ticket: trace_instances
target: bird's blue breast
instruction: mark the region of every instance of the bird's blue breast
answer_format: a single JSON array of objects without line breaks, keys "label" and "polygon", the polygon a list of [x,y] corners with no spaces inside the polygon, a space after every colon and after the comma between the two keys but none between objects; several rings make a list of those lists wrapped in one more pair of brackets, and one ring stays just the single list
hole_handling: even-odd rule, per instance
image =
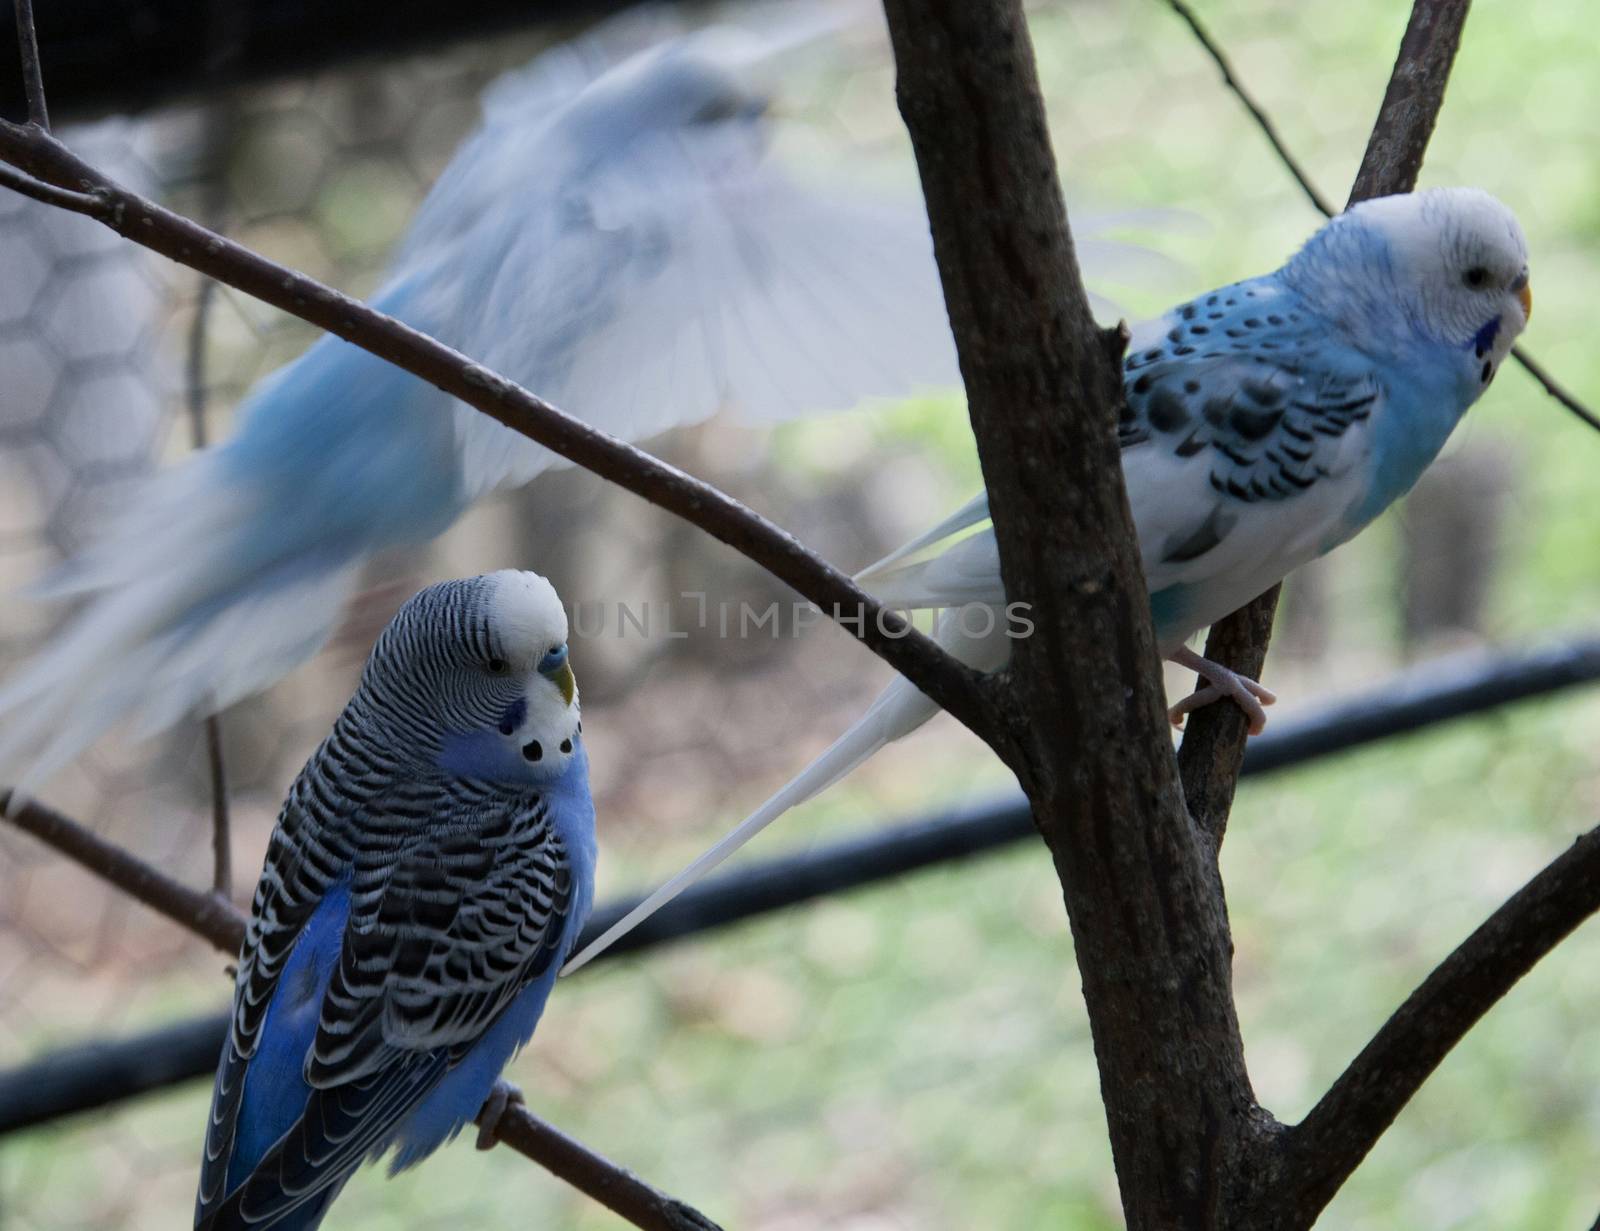
[{"label": "bird's blue breast", "polygon": [[1402,365],[1387,365],[1378,371],[1387,396],[1381,413],[1373,418],[1367,482],[1362,497],[1347,514],[1347,532],[1339,542],[1370,522],[1414,486],[1426,468],[1434,461],[1473,399],[1466,397],[1450,369],[1454,356],[1425,354],[1420,346],[1412,362]]}]

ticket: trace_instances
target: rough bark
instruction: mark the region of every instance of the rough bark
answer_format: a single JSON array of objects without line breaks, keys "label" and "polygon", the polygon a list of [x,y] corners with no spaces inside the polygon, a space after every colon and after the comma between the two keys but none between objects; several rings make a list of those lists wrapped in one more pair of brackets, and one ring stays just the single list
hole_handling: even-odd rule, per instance
[{"label": "rough bark", "polygon": [[1186,816],[1173,758],[1148,603],[1120,469],[1115,433],[1122,339],[1095,328],[1077,269],[1021,7],[1015,0],[887,0],[901,107],[916,152],[1011,600],[1028,603],[1036,631],[1016,644],[1004,687],[1012,757],[1062,883],[1090,1020],[1125,1213],[1130,1227],[1221,1226],[1257,1144],[1271,1128],[1252,1096],[1230,990],[1231,945],[1224,902],[1208,842]]}]

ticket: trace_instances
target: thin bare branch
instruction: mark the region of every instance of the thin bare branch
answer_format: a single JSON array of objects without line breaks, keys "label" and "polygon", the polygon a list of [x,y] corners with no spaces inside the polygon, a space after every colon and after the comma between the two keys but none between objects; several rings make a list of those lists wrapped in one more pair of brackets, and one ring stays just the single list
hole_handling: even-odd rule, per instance
[{"label": "thin bare branch", "polygon": [[0,163],[0,186],[37,201],[78,213],[91,213],[100,203],[93,196],[68,190],[46,183],[24,174],[10,166]]},{"label": "thin bare branch", "polygon": [[213,866],[212,893],[221,899],[232,900],[231,821],[228,784],[220,715],[210,714],[203,720],[211,801]]},{"label": "thin bare branch", "polygon": [[21,69],[29,121],[42,130],[49,130],[49,122],[32,0],[14,0]]},{"label": "thin bare branch", "polygon": [[245,918],[236,908],[209,893],[197,891],[48,806],[32,799],[16,800],[8,793],[0,796],[0,808],[14,825],[35,836],[115,887],[200,936],[227,953],[236,954],[244,941]]},{"label": "thin bare branch", "polygon": [[1187,24],[1197,40],[1214,61],[1221,72],[1225,83],[1251,115],[1282,162],[1314,205],[1327,217],[1333,213],[1332,206],[1316,187],[1278,134],[1275,124],[1235,74],[1230,59],[1212,37],[1185,0],[1165,0],[1170,8]]},{"label": "thin bare branch", "polygon": [[416,375],[565,458],[679,516],[759,564],[828,614],[961,722],[993,745],[999,737],[981,674],[966,668],[775,524],[710,485],[559,410],[495,372],[410,327],[300,273],[277,264],[109,181],[48,135],[29,127],[0,122],[0,157],[50,184],[89,192],[61,205],[97,219],[123,236],[335,334]]},{"label": "thin bare branch", "polygon": [[[39,838],[99,877],[160,912],[230,955],[238,953],[244,939],[247,919],[241,911],[212,894],[195,891],[127,851],[103,839],[66,816],[32,800],[15,801],[8,794],[0,795],[0,806],[12,823]],[[645,1231],[716,1231],[718,1225],[691,1207],[657,1189],[519,1107],[510,1106],[498,1123],[499,1140]]]},{"label": "thin bare branch", "polygon": [[1600,416],[1591,410],[1555,380],[1542,365],[1520,346],[1514,346],[1510,354],[1549,395],[1592,427],[1600,431]]},{"label": "thin bare branch", "polygon": [[1284,1170],[1295,1190],[1280,1197],[1294,1205],[1309,1223],[1359,1164],[1436,1067],[1495,1003],[1571,932],[1600,909],[1600,827],[1586,833],[1497,910],[1444,960],[1406,1000],[1300,1124],[1287,1131],[1284,1143],[1289,1161]]},{"label": "thin bare branch", "polygon": [[[231,819],[221,714],[211,713],[203,721],[211,799],[213,863],[213,892],[226,900],[232,896]],[[207,337],[210,311],[217,283],[204,275],[198,279],[194,311],[187,342],[186,389],[192,449],[198,451],[207,445]],[[205,185],[201,212],[207,226],[218,227],[224,204],[222,165],[231,128],[232,105],[226,98],[205,107],[200,173]]]},{"label": "thin bare branch", "polygon": [[[1415,0],[1386,93],[1351,194],[1350,203],[1413,189],[1443,98],[1471,0]],[[1186,797],[1197,822],[1221,845],[1242,761],[1247,736],[1245,715],[1234,705],[1212,705],[1190,715],[1180,755]],[[1204,656],[1253,678],[1261,678],[1281,586],[1276,586],[1211,628]]]},{"label": "thin bare branch", "polygon": [[667,1195],[516,1104],[507,1104],[494,1129],[499,1142],[535,1160],[556,1176],[586,1194],[637,1227],[663,1231],[719,1231],[718,1226],[693,1207]]}]

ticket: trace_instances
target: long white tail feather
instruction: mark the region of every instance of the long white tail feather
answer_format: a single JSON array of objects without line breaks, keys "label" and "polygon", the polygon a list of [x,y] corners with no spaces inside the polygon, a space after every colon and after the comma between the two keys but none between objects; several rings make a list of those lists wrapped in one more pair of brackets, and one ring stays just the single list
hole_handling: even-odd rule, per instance
[{"label": "long white tail feather", "polygon": [[857,573],[853,579],[857,584],[866,584],[886,575],[903,560],[989,517],[987,491],[982,491],[938,524],[904,544],[885,557]]},{"label": "long white tail feather", "polygon": [[905,609],[956,608],[973,602],[1001,608],[1006,601],[1001,581],[997,542],[991,529],[985,529],[959,540],[939,554],[929,559],[889,569],[871,578],[870,590],[886,605]]},{"label": "long white tail feather", "polygon": [[0,690],[0,781],[26,794],[125,718],[135,717],[143,735],[164,728],[190,712],[209,712],[264,687],[324,642],[354,581],[354,562],[331,556],[283,565],[251,568],[239,560],[240,531],[260,521],[255,504],[230,487],[213,457],[205,454],[160,476],[132,506],[115,531],[38,590],[52,597],[80,597],[85,603],[51,642]]},{"label": "long white tail feather", "polygon": [[[898,677],[878,696],[863,716],[802,771],[735,828],[652,893],[565,965],[562,975],[575,972],[714,869],[786,812],[813,798],[853,771],[886,745],[914,731],[939,711],[938,706],[905,678]],[[958,659],[980,670],[996,670],[1010,653],[1002,613],[991,608],[987,615],[949,611],[942,616],[935,635],[940,644]]]}]

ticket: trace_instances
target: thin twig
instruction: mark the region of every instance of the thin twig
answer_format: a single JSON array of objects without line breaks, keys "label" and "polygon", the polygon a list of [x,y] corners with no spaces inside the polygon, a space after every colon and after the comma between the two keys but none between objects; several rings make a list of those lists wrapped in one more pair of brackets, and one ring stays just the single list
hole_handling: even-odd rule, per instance
[{"label": "thin twig", "polygon": [[[1219,67],[1226,85],[1250,114],[1281,161],[1316,209],[1326,217],[1333,216],[1332,205],[1315,186],[1281,138],[1273,121],[1236,75],[1229,60],[1184,0],[1166,0],[1167,4],[1187,23],[1197,40]],[[1514,346],[1510,354],[1551,397],[1592,427],[1600,431],[1600,417],[1561,385],[1522,346]]]},{"label": "thin twig", "polygon": [[[247,920],[242,911],[213,895],[192,889],[56,811],[29,799],[14,802],[8,794],[0,796],[0,810],[14,823],[106,881],[195,933],[226,953],[236,955],[244,941]],[[716,1224],[681,1201],[674,1199],[517,1106],[500,1118],[500,1141],[638,1226],[653,1231],[715,1231]]]},{"label": "thin twig", "polygon": [[37,201],[74,212],[89,214],[100,205],[99,199],[92,195],[76,192],[43,182],[25,174],[6,164],[0,162],[0,186]]},{"label": "thin twig", "polygon": [[[225,899],[232,898],[231,819],[221,714],[212,712],[203,719],[211,800],[213,864],[213,893]],[[217,285],[212,279],[200,276],[187,344],[186,383],[191,445],[196,452],[207,446],[207,384],[206,353],[209,316]],[[208,226],[219,227],[224,203],[221,168],[223,148],[231,128],[231,106],[226,100],[212,103],[205,109],[200,173],[206,185],[201,211]]]},{"label": "thin twig", "polygon": [[1213,39],[1185,0],[1167,0],[1168,5],[1189,27],[1202,47],[1211,57],[1221,72],[1226,85],[1247,109],[1283,163],[1315,206],[1327,217],[1333,213],[1332,205],[1321,194],[1280,137],[1273,121],[1247,90],[1234,72],[1229,58]]},{"label": "thin twig", "polygon": [[32,799],[16,800],[8,793],[0,796],[0,809],[14,825],[25,830],[124,892],[200,936],[228,954],[237,954],[244,940],[245,918],[236,908],[209,893],[195,890],[52,808]]},{"label": "thin twig", "polygon": [[16,24],[23,81],[29,121],[46,132],[50,128],[42,75],[42,70],[33,11],[32,0],[14,0]]},{"label": "thin twig", "polygon": [[719,1231],[718,1226],[696,1209],[664,1193],[529,1112],[524,1106],[509,1104],[500,1117],[494,1130],[499,1143],[539,1162],[554,1175],[582,1191],[637,1227],[672,1231]]},{"label": "thin twig", "polygon": [[0,157],[50,184],[91,191],[61,205],[100,221],[123,236],[331,332],[416,375],[570,461],[654,503],[727,544],[797,590],[992,746],[1004,739],[987,697],[983,675],[966,667],[775,524],[710,485],[563,412],[495,372],[405,324],[308,277],[276,263],[115,184],[49,136],[30,127],[0,122]]},{"label": "thin twig", "polygon": [[213,868],[212,893],[221,899],[232,900],[231,823],[227,776],[220,715],[211,713],[203,720],[211,796]]},{"label": "thin twig", "polygon": [[1592,427],[1600,431],[1600,416],[1588,408],[1554,379],[1541,364],[1520,346],[1513,346],[1511,354],[1544,390],[1549,395]]},{"label": "thin twig", "polygon": [[1586,833],[1497,910],[1444,960],[1398,1009],[1298,1126],[1289,1129],[1285,1139],[1293,1192],[1279,1195],[1312,1214],[1321,1209],[1384,1133],[1398,1113],[1460,1040],[1530,969],[1600,908],[1600,827]]}]

